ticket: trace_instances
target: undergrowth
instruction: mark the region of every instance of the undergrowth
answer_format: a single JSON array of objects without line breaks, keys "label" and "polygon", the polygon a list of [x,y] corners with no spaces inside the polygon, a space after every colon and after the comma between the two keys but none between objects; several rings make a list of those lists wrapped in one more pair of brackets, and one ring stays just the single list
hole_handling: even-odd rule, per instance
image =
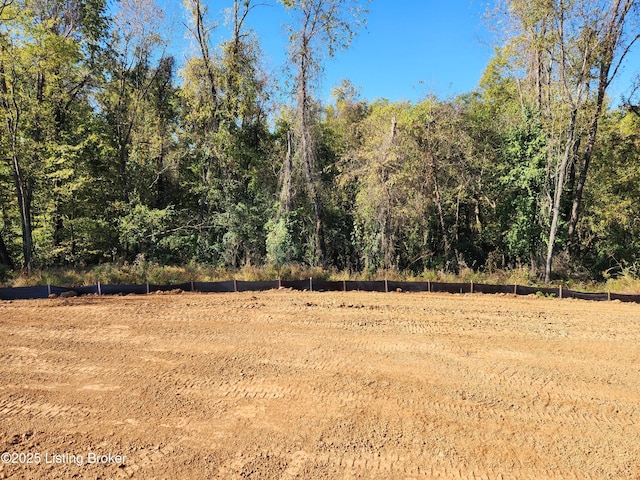
[{"label": "undergrowth", "polygon": [[[489,273],[475,271],[469,268],[463,268],[456,274],[440,271],[426,270],[420,274],[399,271],[394,269],[362,272],[342,271],[294,264],[277,267],[273,266],[248,266],[238,269],[192,263],[182,266],[168,266],[148,261],[140,255],[134,262],[117,264],[109,263],[85,269],[75,268],[56,268],[34,271],[29,274],[22,272],[5,272],[5,278],[1,285],[12,287],[43,285],[73,286],[103,284],[142,284],[146,283],[162,285],[194,282],[209,282],[233,279],[246,281],[283,280],[296,280],[312,277],[317,280],[360,280],[431,281],[435,282],[499,284],[505,285],[546,286],[526,269],[500,270]],[[565,287],[586,292],[608,292],[631,294],[640,292],[640,277],[631,271],[625,271],[614,277],[610,277],[603,282],[592,282],[569,280],[561,282]]]}]

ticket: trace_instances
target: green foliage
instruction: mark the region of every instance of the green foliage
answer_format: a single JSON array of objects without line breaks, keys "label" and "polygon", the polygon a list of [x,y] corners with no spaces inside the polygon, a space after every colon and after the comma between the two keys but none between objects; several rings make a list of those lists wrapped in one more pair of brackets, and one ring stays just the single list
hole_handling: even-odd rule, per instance
[{"label": "green foliage", "polygon": [[503,218],[505,247],[509,257],[518,263],[536,259],[541,253],[543,237],[543,219],[539,217],[546,176],[546,138],[536,113],[527,108],[523,113],[522,123],[509,131],[506,138],[504,149],[505,164],[502,168],[503,172],[499,179],[505,201],[501,206]]},{"label": "green foliage", "polygon": [[[570,283],[576,278],[606,280],[612,289],[636,289],[640,249],[640,139],[640,118],[633,110],[611,107],[598,92],[598,71],[610,61],[610,38],[602,38],[606,23],[591,31],[579,27],[585,17],[601,18],[599,9],[576,10],[593,4],[587,1],[563,3],[550,10],[548,3],[510,1],[506,19],[516,33],[494,53],[476,90],[448,100],[428,97],[419,102],[366,101],[347,79],[333,91],[331,103],[323,105],[315,97],[323,61],[349,44],[364,19],[366,1],[280,1],[291,12],[290,59],[295,98],[284,103],[271,86],[279,80],[263,65],[259,40],[244,22],[260,5],[249,0],[235,1],[230,12],[231,37],[214,44],[216,23],[200,0],[188,0],[191,29],[199,49],[178,73],[175,59],[164,54],[162,19],[152,0],[118,3],[108,10],[103,0],[40,2],[16,0],[4,10],[0,33],[0,228],[3,261],[0,280],[19,282],[177,282],[191,280],[299,278],[427,279],[536,284],[556,213],[557,233],[552,241],[562,250],[555,258]],[[561,33],[553,16],[566,13],[567,28]],[[33,274],[8,271],[10,263]],[[599,113],[598,137],[591,135]]]},{"label": "green foliage", "polygon": [[179,226],[179,218],[174,208],[170,206],[163,209],[154,209],[137,203],[125,214],[121,215],[118,220],[119,242],[122,247],[125,258],[137,258],[141,255],[162,263],[172,263],[180,260],[189,250],[191,238],[183,233]]},{"label": "green foliage", "polygon": [[294,211],[282,214],[277,218],[268,222],[265,227],[267,232],[266,239],[266,257],[267,263],[279,268],[286,264],[302,262],[312,263],[305,254],[305,246],[310,245],[299,235],[303,235],[306,230],[302,217],[304,212],[300,209]]},{"label": "green foliage", "polygon": [[588,185],[585,216],[579,226],[579,234],[583,248],[583,255],[587,257],[592,274],[606,279],[619,274],[625,277],[633,277],[632,272],[625,269],[640,262],[640,206],[637,200],[640,196],[640,171],[637,166],[640,156],[640,117],[629,112],[614,112],[603,121],[603,137],[599,144],[592,178]]}]

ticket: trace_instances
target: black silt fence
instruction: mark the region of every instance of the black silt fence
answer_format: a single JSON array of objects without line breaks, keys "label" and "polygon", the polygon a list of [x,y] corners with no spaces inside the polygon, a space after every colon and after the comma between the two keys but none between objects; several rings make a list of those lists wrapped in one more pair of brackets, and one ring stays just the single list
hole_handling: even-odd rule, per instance
[{"label": "black silt fence", "polygon": [[454,294],[467,293],[471,293],[471,283],[451,283],[431,282],[431,292],[438,292]]},{"label": "black silt fence", "polygon": [[310,290],[310,279],[305,280],[281,280],[281,287],[286,288],[290,288],[296,290]]},{"label": "black silt fence", "polygon": [[211,282],[193,282],[193,291],[205,293],[227,293],[235,291],[234,283],[233,279],[229,281]]},{"label": "black silt fence", "polygon": [[3,300],[36,299],[40,299],[47,298],[49,294],[49,287],[45,286],[34,286],[30,287],[24,287],[6,288],[0,289],[0,299]]},{"label": "black silt fence", "polygon": [[473,284],[473,293],[494,294],[515,294],[515,285],[495,285],[477,284]]},{"label": "black silt fence", "polygon": [[59,296],[65,293],[69,292],[73,292],[78,295],[90,295],[99,293],[99,289],[98,285],[93,285],[89,286],[67,287],[50,286],[44,287],[48,289],[48,295],[53,294]]},{"label": "black silt fence", "polygon": [[381,292],[385,292],[386,288],[385,281],[345,281],[345,291],[362,291]]},{"label": "black silt fence", "polygon": [[172,285],[145,284],[141,285],[96,285],[75,287],[41,286],[6,288],[0,288],[0,300],[43,299],[53,294],[59,296],[71,291],[79,295],[101,294],[106,295],[146,294],[161,291],[181,290],[208,293],[242,292],[271,290],[280,287],[301,290],[326,291],[351,291],[394,292],[399,290],[403,292],[439,292],[455,294],[464,293],[511,294],[524,295],[540,295],[596,301],[618,300],[624,302],[640,303],[640,295],[627,295],[604,293],[588,293],[560,288],[533,287],[514,285],[489,285],[468,283],[420,282],[378,281],[316,281],[312,279],[303,280],[243,281],[232,280],[217,282],[190,282]]},{"label": "black silt fence", "polygon": [[279,288],[279,283],[278,279],[273,281],[236,281],[236,291],[240,292],[253,291],[263,291],[275,289]]},{"label": "black silt fence", "polygon": [[613,294],[614,293],[610,294],[610,299],[613,300],[618,300],[622,302],[631,302],[640,303],[640,295],[633,295]]},{"label": "black silt fence", "polygon": [[567,289],[563,289],[562,294],[563,298],[571,298],[584,300],[599,301],[607,301],[609,298],[609,294],[605,293],[586,293]]},{"label": "black silt fence", "polygon": [[313,291],[341,291],[345,290],[346,286],[345,282],[341,281],[320,281],[312,280],[312,287]]},{"label": "black silt fence", "polygon": [[81,287],[74,288],[64,287],[53,286],[49,286],[47,287],[49,294],[53,294],[57,296],[59,296],[64,293],[70,292],[72,291],[79,295],[78,289],[83,288]]},{"label": "black silt fence", "polygon": [[518,295],[548,295],[557,297],[561,296],[561,288],[552,288],[536,287],[522,286],[514,286],[515,292]]},{"label": "black silt fence", "polygon": [[122,284],[124,285],[100,285],[100,293],[104,295],[117,295],[140,294],[144,294],[148,293],[148,285]]},{"label": "black silt fence", "polygon": [[430,282],[412,282],[392,281],[388,281],[388,290],[391,292],[396,291],[400,289],[404,292],[430,292]]},{"label": "black silt fence", "polygon": [[98,285],[92,285],[88,286],[85,286],[73,287],[69,289],[74,291],[79,295],[92,295],[99,294],[99,289]]},{"label": "black silt fence", "polygon": [[175,290],[190,291],[194,291],[194,283],[190,282],[185,283],[168,285],[164,285],[150,284],[149,287],[149,293],[156,292],[166,292]]}]

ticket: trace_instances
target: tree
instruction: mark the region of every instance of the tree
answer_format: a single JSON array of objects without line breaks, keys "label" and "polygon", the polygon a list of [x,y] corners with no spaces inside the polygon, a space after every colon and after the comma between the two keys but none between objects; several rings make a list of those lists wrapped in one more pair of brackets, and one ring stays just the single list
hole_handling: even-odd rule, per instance
[{"label": "tree", "polygon": [[[115,17],[112,43],[113,47],[109,53],[107,77],[105,87],[100,95],[100,101],[114,140],[117,153],[117,161],[118,179],[120,183],[120,200],[126,204],[130,202],[132,192],[130,164],[133,137],[137,128],[142,124],[141,119],[145,102],[149,98],[156,76],[162,69],[153,69],[152,64],[165,42],[159,34],[163,13],[155,4],[153,0],[136,1],[132,0],[123,0]],[[158,62],[164,62],[162,54]]]},{"label": "tree", "polygon": [[[569,239],[573,238],[581,211],[582,199],[589,168],[592,158],[598,132],[599,121],[602,114],[607,89],[616,76],[628,53],[640,37],[640,33],[633,32],[629,33],[630,25],[630,18],[638,7],[637,2],[630,0],[616,0],[604,11],[604,15],[596,19],[597,30],[595,35],[597,44],[594,63],[594,75],[597,88],[594,111],[591,115],[586,145],[582,158],[582,164],[580,168],[580,175],[577,182],[572,203],[571,215],[568,227]],[[596,8],[601,6],[596,4]]]},{"label": "tree", "polygon": [[320,60],[325,53],[331,57],[338,51],[348,47],[357,30],[364,22],[365,8],[356,0],[281,0],[285,7],[295,14],[295,22],[288,27],[290,31],[289,44],[291,61],[295,69],[294,86],[296,95],[295,128],[295,146],[294,157],[300,162],[309,198],[313,208],[315,259],[314,263],[324,265],[326,261],[326,247],[323,220],[323,202],[319,176],[318,139],[315,130],[319,110],[313,97],[313,90],[322,67]]},{"label": "tree", "polygon": [[[551,279],[553,257],[561,223],[568,222],[568,236],[573,236],[579,216],[584,187],[597,135],[599,121],[608,88],[631,48],[639,37],[635,34],[628,35],[631,17],[638,10],[635,0],[617,0],[613,1],[585,0],[548,2],[543,0],[535,1],[507,0],[506,4],[513,31],[510,44],[516,74],[524,72],[525,78],[520,90],[523,100],[536,104],[544,117],[549,139],[550,216],[545,267],[545,282]],[[569,215],[565,219],[562,210],[568,195],[571,206]]]},{"label": "tree", "polygon": [[242,1],[236,0],[230,10],[231,37],[218,46],[213,45],[210,34],[217,25],[208,19],[208,12],[200,0],[189,0],[186,5],[191,17],[189,29],[198,47],[198,55],[190,58],[184,71],[185,80],[181,93],[185,108],[185,157],[192,173],[189,179],[190,190],[197,197],[198,211],[198,257],[203,260],[219,262],[234,266],[261,261],[265,247],[264,224],[266,220],[266,204],[273,190],[268,168],[270,134],[267,125],[267,81],[259,66],[260,50],[257,38],[246,26],[246,20],[256,4],[249,0]]},{"label": "tree", "polygon": [[482,169],[473,156],[472,139],[465,114],[465,104],[459,100],[444,102],[431,97],[417,104],[378,101],[368,106],[367,115],[357,126],[357,134],[361,141],[355,144],[355,150],[347,153],[351,168],[343,168],[341,184],[355,188],[354,229],[354,241],[362,259],[361,269],[374,270],[379,268],[421,271],[426,268],[440,268],[454,272],[462,262],[472,264],[479,261],[470,245],[480,231],[478,206],[481,197]]},{"label": "tree", "polygon": [[541,217],[541,204],[543,199],[546,159],[546,138],[540,122],[539,113],[530,108],[524,108],[521,124],[513,126],[507,134],[504,150],[505,164],[501,170],[500,183],[502,194],[501,208],[505,210],[502,216],[504,223],[506,253],[512,260],[529,262],[533,273],[537,268],[537,259],[541,246],[544,221]]},{"label": "tree", "polygon": [[368,102],[362,98],[359,89],[346,79],[332,91],[333,103],[326,106],[320,132],[321,142],[321,153],[326,165],[323,169],[323,181],[329,188],[325,189],[326,206],[325,210],[327,262],[341,270],[358,270],[360,263],[357,250],[354,244],[355,225],[356,183],[350,178],[355,164],[355,157],[362,145],[363,137],[361,130],[364,121],[370,112]]},{"label": "tree", "polygon": [[576,235],[579,239],[586,264],[594,277],[608,278],[640,266],[640,205],[637,200],[640,195],[640,171],[637,166],[640,155],[640,117],[625,107],[604,113],[601,119],[599,138],[595,146],[592,169],[585,192],[585,211],[577,226]]},{"label": "tree", "polygon": [[82,139],[74,134],[73,114],[87,101],[86,95],[91,75],[85,62],[100,39],[96,32],[103,23],[104,2],[100,1],[66,3],[61,1],[23,0],[4,5],[3,14],[9,19],[2,25],[0,67],[0,101],[6,133],[3,148],[11,166],[17,199],[22,235],[23,269],[32,270],[34,263],[34,202],[38,204],[39,210],[51,215],[54,219],[52,230],[39,232],[42,248],[48,249],[45,243],[52,234],[54,244],[59,240],[62,222],[60,214],[58,194],[62,185],[69,176],[69,165],[59,153],[62,149],[73,150]]}]

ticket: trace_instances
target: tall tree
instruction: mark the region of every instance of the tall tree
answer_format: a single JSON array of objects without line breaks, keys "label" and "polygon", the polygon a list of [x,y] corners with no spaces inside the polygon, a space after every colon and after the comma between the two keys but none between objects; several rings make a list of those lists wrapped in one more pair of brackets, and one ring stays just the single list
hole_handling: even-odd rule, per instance
[{"label": "tall tree", "polygon": [[542,230],[544,223],[541,217],[541,206],[544,190],[546,158],[546,140],[538,112],[530,108],[525,108],[520,123],[513,126],[506,134],[503,150],[503,155],[506,161],[504,166],[498,169],[500,175],[501,199],[500,203],[505,235],[505,253],[510,260],[520,264],[529,262],[533,273],[537,270],[538,258],[542,241]]},{"label": "tall tree", "polygon": [[363,24],[366,11],[359,0],[280,0],[295,15],[294,22],[290,26],[290,57],[295,69],[294,82],[297,103],[295,121],[295,156],[301,165],[309,198],[312,204],[315,227],[315,263],[325,265],[326,253],[323,219],[323,202],[319,176],[318,160],[318,139],[314,130],[318,121],[316,104],[314,100],[314,89],[322,69],[321,59],[326,54],[331,58],[337,51],[347,48],[358,29]]},{"label": "tall tree", "polygon": [[[609,3],[609,8],[604,10],[603,15],[595,19],[596,33],[596,45],[593,73],[597,90],[594,107],[591,115],[585,148],[581,161],[579,177],[575,188],[568,228],[569,240],[573,239],[580,215],[584,189],[596,142],[598,131],[599,121],[602,114],[605,101],[605,96],[609,86],[616,76],[629,51],[640,38],[640,33],[633,31],[629,32],[632,27],[630,17],[634,14],[633,9],[638,9],[638,3],[631,0],[616,0]],[[640,19],[635,11],[636,20]],[[596,10],[602,5],[595,5]]]},{"label": "tall tree", "polygon": [[[606,92],[631,48],[639,37],[636,33],[630,33],[632,14],[637,14],[637,2],[633,0],[614,0],[537,1],[506,0],[507,16],[514,28],[510,42],[515,61],[515,71],[525,72],[525,82],[520,90],[524,102],[536,104],[546,119],[546,128],[550,136],[548,140],[550,191],[550,222],[547,239],[547,249],[545,265],[545,281],[550,281],[553,261],[560,225],[567,221],[569,237],[573,235],[579,216],[581,203]],[[568,201],[571,205],[567,219],[563,215],[563,207]]]},{"label": "tall tree", "polygon": [[103,23],[104,1],[74,2],[32,0],[14,1],[2,11],[8,20],[2,24],[0,70],[0,104],[2,108],[6,133],[4,148],[11,163],[20,216],[22,235],[23,267],[29,271],[33,266],[35,246],[33,237],[34,201],[38,202],[40,211],[47,211],[54,217],[53,234],[55,244],[61,229],[61,219],[56,196],[69,168],[59,153],[61,149],[74,148],[81,139],[73,135],[72,119],[77,105],[86,103],[91,72],[87,68],[87,57],[99,41],[98,31]]},{"label": "tall tree", "polygon": [[260,262],[265,248],[264,226],[267,207],[272,200],[273,188],[273,175],[269,171],[270,136],[267,125],[268,82],[259,62],[261,52],[257,36],[246,26],[246,20],[251,12],[260,4],[250,0],[234,0],[230,13],[231,38],[220,46],[220,76],[221,82],[219,147],[221,156],[224,198],[223,206],[224,214],[219,216],[217,221],[223,232],[221,250],[224,261],[228,264],[237,266]]},{"label": "tall tree", "polygon": [[585,210],[576,232],[581,244],[581,249],[585,258],[585,263],[594,276],[607,278],[627,272],[637,274],[640,263],[640,205],[637,200],[640,196],[640,170],[637,163],[640,158],[640,117],[625,107],[602,114],[600,125],[600,135],[595,147],[592,170],[585,193]]},{"label": "tall tree", "polygon": [[193,174],[189,180],[190,190],[197,198],[198,210],[197,230],[199,259],[236,266],[244,263],[258,263],[264,252],[265,239],[263,233],[265,202],[272,190],[266,170],[268,157],[267,98],[267,82],[259,64],[260,50],[256,36],[248,27],[246,21],[257,4],[250,0],[235,0],[228,11],[231,37],[217,46],[212,42],[211,33],[217,26],[200,0],[188,0],[185,4],[190,16],[189,30],[197,48],[197,55],[189,59],[183,73],[185,81],[180,94],[185,105],[184,114],[186,146],[185,157],[189,159],[190,169]]},{"label": "tall tree", "polygon": [[106,119],[111,129],[117,151],[118,179],[120,183],[120,200],[127,203],[131,200],[132,189],[130,171],[130,160],[133,136],[140,125],[140,119],[145,101],[149,98],[156,74],[162,69],[154,69],[152,63],[164,54],[163,48],[166,42],[159,34],[163,13],[153,0],[122,0],[115,16],[111,54],[108,64],[107,81],[100,98]]}]

